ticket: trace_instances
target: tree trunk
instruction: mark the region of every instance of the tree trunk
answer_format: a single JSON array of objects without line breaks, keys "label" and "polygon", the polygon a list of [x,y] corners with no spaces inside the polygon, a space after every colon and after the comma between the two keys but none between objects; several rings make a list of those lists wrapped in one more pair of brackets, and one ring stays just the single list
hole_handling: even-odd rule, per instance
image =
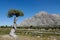
[{"label": "tree trunk", "polygon": [[14,18],[14,22],[13,29],[17,30],[16,29],[17,27],[16,20],[17,22],[17,17]]},{"label": "tree trunk", "polygon": [[10,32],[10,36],[15,37],[16,37],[16,36],[15,32],[17,27],[16,20],[17,22],[17,17],[14,17],[14,22],[13,27]]}]

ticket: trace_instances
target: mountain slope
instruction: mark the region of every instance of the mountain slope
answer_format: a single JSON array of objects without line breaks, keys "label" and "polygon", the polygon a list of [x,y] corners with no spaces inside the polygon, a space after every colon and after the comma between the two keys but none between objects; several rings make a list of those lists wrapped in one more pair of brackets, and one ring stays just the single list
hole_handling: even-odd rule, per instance
[{"label": "mountain slope", "polygon": [[32,17],[25,20],[20,24],[18,25],[21,26],[28,26],[32,25],[33,26],[46,25],[52,25],[57,24],[55,25],[60,25],[60,15],[54,14],[49,14],[46,12],[42,11],[38,13]]}]

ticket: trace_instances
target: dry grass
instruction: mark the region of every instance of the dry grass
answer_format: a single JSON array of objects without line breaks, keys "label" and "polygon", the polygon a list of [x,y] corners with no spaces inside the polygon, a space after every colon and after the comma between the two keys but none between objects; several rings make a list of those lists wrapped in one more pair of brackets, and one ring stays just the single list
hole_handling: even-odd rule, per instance
[{"label": "dry grass", "polygon": [[8,35],[0,35],[0,40],[60,40],[60,36],[47,36],[43,37],[37,36],[33,37],[35,36],[26,36],[20,35],[15,39],[11,37]]},{"label": "dry grass", "polygon": [[0,40],[37,40],[41,39],[37,37],[37,38],[29,36],[22,36],[24,35],[20,36],[22,35],[19,36],[15,39],[11,37],[8,35],[0,35]]},{"label": "dry grass", "polygon": [[[10,37],[9,35],[6,35],[6,34],[9,34],[9,33],[11,29],[10,28],[0,28],[0,40],[60,40],[60,34],[54,34],[55,32],[52,31],[53,32],[53,34],[47,33],[45,34],[43,33],[43,36],[42,35],[34,31],[39,31],[40,33],[41,31],[38,30],[25,30],[24,28],[22,31],[20,28],[19,30],[18,29],[16,33],[17,33],[17,35],[18,35],[16,39],[12,38],[12,37]],[[28,31],[29,33],[27,33]],[[32,32],[31,34],[30,32]],[[40,36],[38,36],[39,34]],[[43,31],[44,32],[44,31]],[[27,34],[26,33],[27,33]]]}]

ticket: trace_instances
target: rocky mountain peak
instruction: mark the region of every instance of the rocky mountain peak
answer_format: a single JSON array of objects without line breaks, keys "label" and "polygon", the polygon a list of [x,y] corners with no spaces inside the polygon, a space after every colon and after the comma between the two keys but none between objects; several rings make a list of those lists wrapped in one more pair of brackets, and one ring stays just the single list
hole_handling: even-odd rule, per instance
[{"label": "rocky mountain peak", "polygon": [[39,12],[35,15],[33,17],[29,18],[28,19],[23,21],[20,25],[21,26],[30,26],[30,25],[34,26],[47,25],[54,25],[56,23],[58,25],[60,25],[60,14],[59,16],[55,14],[56,15],[50,14],[46,13],[48,12],[42,11],[40,12]]},{"label": "rocky mountain peak", "polygon": [[38,13],[42,14],[46,14],[48,13],[44,11],[42,11]]},{"label": "rocky mountain peak", "polygon": [[48,13],[44,11],[40,11],[42,12],[39,12],[35,15],[38,16],[48,15]]}]

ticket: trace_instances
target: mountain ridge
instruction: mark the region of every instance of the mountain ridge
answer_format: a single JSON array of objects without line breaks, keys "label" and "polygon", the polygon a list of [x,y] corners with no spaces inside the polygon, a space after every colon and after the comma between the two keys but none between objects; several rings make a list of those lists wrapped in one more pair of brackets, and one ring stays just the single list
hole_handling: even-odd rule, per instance
[{"label": "mountain ridge", "polygon": [[47,25],[52,25],[57,24],[55,25],[60,25],[60,15],[54,14],[48,14],[47,12],[43,11],[42,11],[38,13],[32,17],[27,19],[22,22],[20,22],[22,23],[18,25],[21,26],[32,26],[30,25],[34,26]]}]

